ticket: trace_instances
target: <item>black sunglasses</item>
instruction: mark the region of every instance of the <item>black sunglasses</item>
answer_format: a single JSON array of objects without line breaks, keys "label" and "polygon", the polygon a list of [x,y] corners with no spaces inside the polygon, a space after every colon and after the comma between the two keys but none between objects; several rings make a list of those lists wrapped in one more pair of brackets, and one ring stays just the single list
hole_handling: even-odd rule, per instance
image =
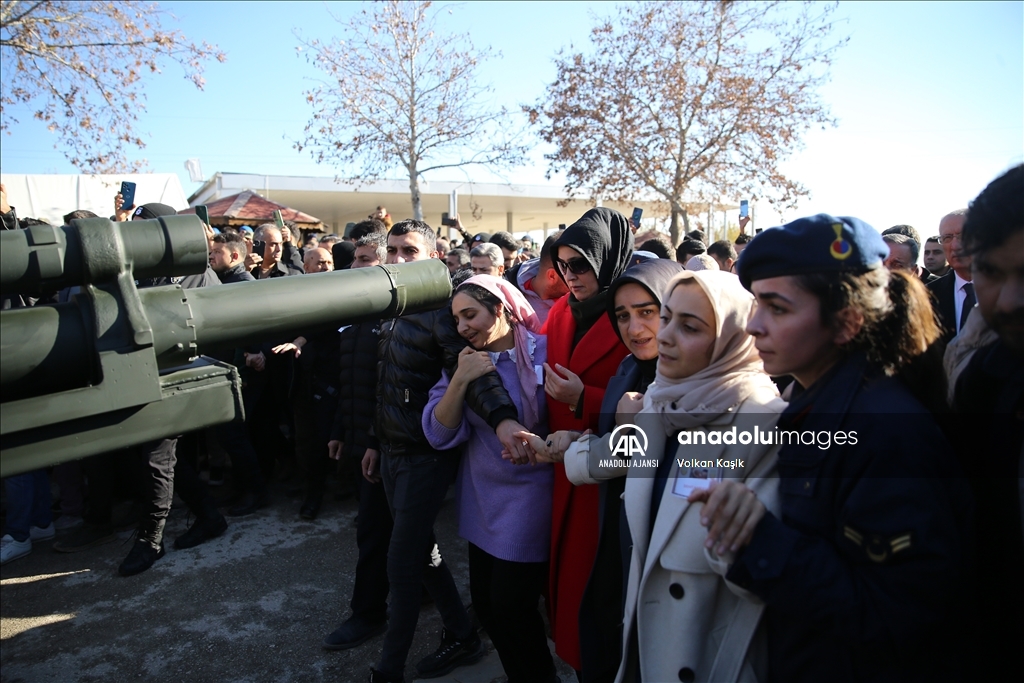
[{"label": "black sunglasses", "polygon": [[590,264],[585,258],[580,257],[571,259],[567,261],[555,258],[555,263],[563,274],[568,270],[577,275],[581,275],[593,270]]}]

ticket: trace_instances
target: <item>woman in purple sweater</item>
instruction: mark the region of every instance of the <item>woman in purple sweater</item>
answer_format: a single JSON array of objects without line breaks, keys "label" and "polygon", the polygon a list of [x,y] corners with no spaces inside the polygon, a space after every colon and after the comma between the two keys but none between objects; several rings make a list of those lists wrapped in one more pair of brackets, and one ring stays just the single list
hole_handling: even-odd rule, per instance
[{"label": "woman in purple sweater", "polygon": [[510,683],[557,681],[542,622],[537,606],[548,572],[553,471],[550,464],[519,468],[501,458],[502,446],[493,429],[464,405],[467,385],[488,372],[497,371],[518,409],[520,422],[536,433],[546,433],[547,421],[542,371],[546,356],[546,339],[537,333],[540,324],[532,308],[515,286],[500,278],[482,275],[471,277],[457,289],[451,305],[460,335],[471,344],[460,355],[458,366],[451,378],[445,372],[432,390],[423,417],[423,430],[431,446],[442,451],[466,443],[457,482],[461,534],[469,543],[470,587],[473,604],[498,653]]}]

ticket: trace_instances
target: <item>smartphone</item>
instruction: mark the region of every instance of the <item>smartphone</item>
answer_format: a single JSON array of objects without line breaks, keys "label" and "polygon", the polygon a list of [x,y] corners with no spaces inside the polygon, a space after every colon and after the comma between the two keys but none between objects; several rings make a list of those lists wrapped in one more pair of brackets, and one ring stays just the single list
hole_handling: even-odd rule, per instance
[{"label": "smartphone", "polygon": [[259,240],[255,240],[253,243],[253,253],[254,253],[262,258],[264,255],[264,250],[266,246],[265,241]]},{"label": "smartphone", "polygon": [[134,208],[135,204],[136,183],[127,181],[123,181],[121,184],[120,193],[123,199],[122,210],[128,210]]},{"label": "smartphone", "polygon": [[639,230],[640,226],[641,218],[643,213],[643,209],[636,206],[633,210],[632,215],[630,220],[635,230]]},{"label": "smartphone", "polygon": [[442,213],[441,224],[448,227],[455,227],[456,223],[455,219],[450,218],[450,214],[447,212]]},{"label": "smartphone", "polygon": [[280,229],[286,227],[280,210],[274,210],[273,215],[276,226]]},{"label": "smartphone", "polygon": [[748,200],[741,200],[739,210],[739,217],[744,218],[748,217],[749,213],[749,204]]},{"label": "smartphone", "polygon": [[196,214],[205,224],[210,225],[208,210],[206,205],[197,205],[195,208]]}]

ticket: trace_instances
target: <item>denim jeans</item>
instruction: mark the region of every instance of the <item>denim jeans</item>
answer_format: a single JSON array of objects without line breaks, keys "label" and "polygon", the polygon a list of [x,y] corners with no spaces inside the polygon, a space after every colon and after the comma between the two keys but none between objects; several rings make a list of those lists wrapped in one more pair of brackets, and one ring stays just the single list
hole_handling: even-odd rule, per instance
[{"label": "denim jeans", "polygon": [[468,638],[472,632],[472,626],[451,573],[437,551],[433,526],[449,486],[453,480],[458,467],[458,457],[430,452],[424,454],[392,456],[385,450],[382,454],[381,473],[394,521],[387,566],[391,592],[390,618],[378,670],[389,677],[402,677],[407,656],[413,640],[422,600],[422,585],[427,587],[441,615],[445,628],[459,638]]},{"label": "denim jeans", "polygon": [[15,541],[22,542],[29,538],[31,525],[42,528],[49,526],[52,522],[51,507],[51,496],[49,480],[44,469],[11,476],[5,479],[7,502],[7,511],[5,533],[11,535]]}]

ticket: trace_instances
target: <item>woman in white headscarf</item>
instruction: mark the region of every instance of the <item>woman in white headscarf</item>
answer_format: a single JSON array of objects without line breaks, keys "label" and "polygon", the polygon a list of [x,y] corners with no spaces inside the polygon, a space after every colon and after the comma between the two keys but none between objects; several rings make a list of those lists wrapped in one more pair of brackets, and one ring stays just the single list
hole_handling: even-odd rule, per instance
[{"label": "woman in white headscarf", "polygon": [[[764,510],[776,507],[778,479],[774,472],[777,446],[760,444],[754,434],[772,430],[784,406],[745,327],[754,309],[754,300],[731,273],[708,271],[683,272],[670,283],[663,297],[657,374],[636,421],[646,437],[649,459],[658,461],[658,468],[630,467],[624,498],[632,545],[624,614],[623,660],[616,680],[668,681],[736,681],[763,680],[766,668],[760,619],[763,607],[755,597],[723,579],[736,550],[750,534]],[[712,506],[732,512],[709,534],[720,542],[710,543],[705,508]]]}]

